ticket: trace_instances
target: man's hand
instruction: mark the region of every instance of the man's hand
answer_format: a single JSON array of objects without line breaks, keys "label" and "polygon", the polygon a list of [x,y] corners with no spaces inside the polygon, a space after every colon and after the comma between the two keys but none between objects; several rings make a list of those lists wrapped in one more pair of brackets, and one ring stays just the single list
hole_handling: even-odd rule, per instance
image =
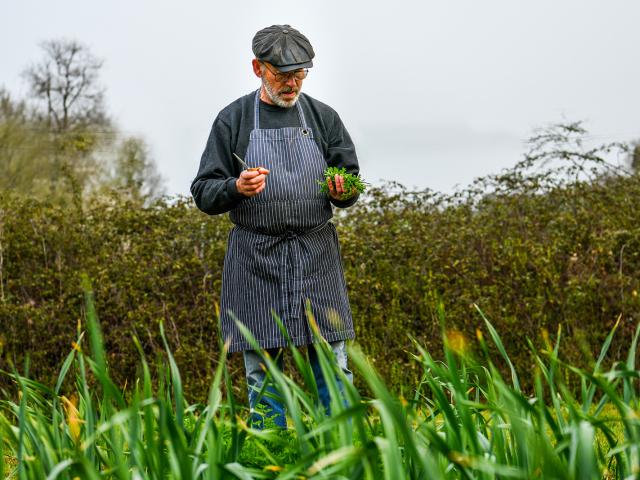
[{"label": "man's hand", "polygon": [[356,189],[354,187],[351,192],[346,192],[344,186],[344,178],[340,175],[334,175],[335,182],[335,186],[330,177],[327,177],[327,183],[329,190],[329,194],[333,199],[338,200],[345,200],[351,198],[356,193]]},{"label": "man's hand", "polygon": [[236,181],[237,191],[248,197],[252,197],[262,192],[266,186],[266,178],[269,173],[269,170],[261,167],[256,170],[245,170],[241,172],[240,176]]}]

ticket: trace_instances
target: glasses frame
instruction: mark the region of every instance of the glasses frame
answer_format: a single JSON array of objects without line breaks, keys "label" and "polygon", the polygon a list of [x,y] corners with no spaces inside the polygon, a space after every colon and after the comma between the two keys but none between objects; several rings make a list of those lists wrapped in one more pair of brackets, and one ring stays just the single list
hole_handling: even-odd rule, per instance
[{"label": "glasses frame", "polygon": [[261,62],[265,67],[274,77],[276,81],[282,83],[287,81],[292,78],[296,80],[304,80],[308,76],[309,70],[308,68],[300,69],[290,72],[281,72],[275,71],[270,68],[266,62]]}]

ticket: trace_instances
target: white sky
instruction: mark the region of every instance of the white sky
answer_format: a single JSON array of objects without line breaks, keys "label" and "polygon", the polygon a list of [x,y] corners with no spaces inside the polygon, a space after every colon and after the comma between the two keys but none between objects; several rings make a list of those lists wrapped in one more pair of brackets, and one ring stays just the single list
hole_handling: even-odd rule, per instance
[{"label": "white sky", "polygon": [[444,191],[514,164],[525,150],[524,141],[535,127],[563,120],[583,120],[596,141],[640,139],[640,2],[633,0],[498,0],[410,1],[332,0],[322,1],[170,1],[5,0],[0,31],[0,83],[17,96],[27,93],[20,72],[41,58],[39,41],[63,37],[79,40],[105,61],[102,76],[109,111],[125,133],[141,135],[147,140],[170,193],[188,194],[212,122],[220,108],[259,86],[251,70],[251,40],[256,30],[277,23],[288,23],[302,31],[313,44],[317,57],[302,90],[336,109],[356,142],[363,178],[376,183],[381,179]]}]

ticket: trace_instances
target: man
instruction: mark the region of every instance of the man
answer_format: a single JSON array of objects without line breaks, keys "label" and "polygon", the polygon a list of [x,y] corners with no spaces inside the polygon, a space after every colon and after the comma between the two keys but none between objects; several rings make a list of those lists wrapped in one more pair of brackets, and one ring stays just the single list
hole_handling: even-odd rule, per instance
[{"label": "man", "polygon": [[[281,362],[279,350],[288,343],[274,318],[274,313],[282,322],[295,346],[313,344],[313,335],[305,313],[305,302],[309,301],[321,335],[329,342],[339,366],[350,379],[344,342],[355,337],[335,227],[330,221],[333,206],[344,208],[353,205],[357,199],[357,192],[344,192],[344,178],[336,175],[335,182],[328,181],[329,195],[321,193],[319,185],[327,166],[344,167],[349,173],[358,174],[359,168],[355,148],[336,111],[300,91],[315,55],[309,39],[288,25],[273,25],[257,32],[253,40],[253,73],[262,80],[260,89],[236,100],[221,111],[215,120],[191,191],[197,205],[203,212],[214,215],[228,212],[235,226],[230,232],[224,265],[221,298],[221,323],[224,340],[230,342],[230,352],[243,351],[251,406],[254,410],[260,403],[278,426],[286,427],[283,405],[271,395],[258,398],[265,376],[260,356],[238,330],[235,318],[246,326],[262,348]],[[322,404],[329,410],[330,397],[313,347],[308,349]]]}]

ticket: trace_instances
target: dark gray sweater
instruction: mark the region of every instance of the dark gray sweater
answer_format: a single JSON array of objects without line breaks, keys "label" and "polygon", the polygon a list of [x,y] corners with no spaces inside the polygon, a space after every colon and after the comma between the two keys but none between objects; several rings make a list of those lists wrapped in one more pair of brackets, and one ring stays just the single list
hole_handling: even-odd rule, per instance
[{"label": "dark gray sweater", "polygon": [[[225,213],[232,209],[247,197],[237,191],[235,182],[242,169],[238,161],[233,158],[232,151],[244,158],[247,150],[250,132],[254,127],[254,109],[255,91],[238,99],[223,109],[214,121],[205,149],[202,155],[198,173],[191,185],[191,192],[199,209],[211,215]],[[303,93],[298,98],[307,123],[326,161],[328,166],[344,167],[348,173],[359,174],[359,167],[354,145],[338,114],[329,106]],[[296,107],[283,108],[260,101],[260,129],[273,129],[301,126]],[[330,200],[337,207],[344,208],[352,205],[358,200],[356,196],[344,201]]]}]

